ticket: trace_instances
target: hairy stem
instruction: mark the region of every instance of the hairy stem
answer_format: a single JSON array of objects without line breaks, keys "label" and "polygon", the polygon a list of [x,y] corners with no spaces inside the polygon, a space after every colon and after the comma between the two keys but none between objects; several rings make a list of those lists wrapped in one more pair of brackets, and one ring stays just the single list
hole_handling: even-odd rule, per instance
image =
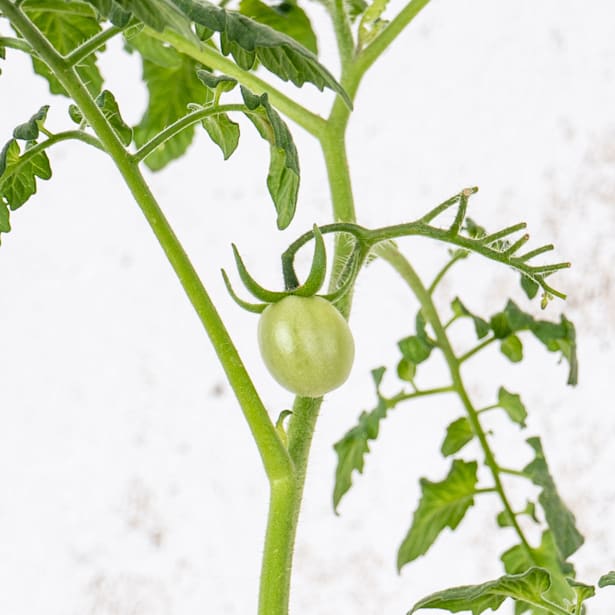
[{"label": "hairy stem", "polygon": [[207,117],[233,111],[249,112],[246,106],[241,104],[229,104],[225,105],[215,106],[191,112],[166,127],[137,150],[133,155],[133,160],[139,162],[145,159],[157,148],[187,128],[198,123]]},{"label": "hairy stem", "polygon": [[287,480],[292,474],[292,463],[217,311],[181,244],[174,233],[135,163],[120,141],[76,72],[54,48],[22,11],[8,0],[0,0],[0,7],[11,21],[49,67],[78,106],[107,152],[111,157],[143,213],[170,262],[201,321],[209,337],[238,400],[254,437],[270,482]]},{"label": "hairy stem", "polygon": [[67,63],[72,66],[77,66],[84,60],[104,46],[106,42],[123,31],[123,29],[115,26],[112,26],[87,40],[72,51],[64,58]]}]

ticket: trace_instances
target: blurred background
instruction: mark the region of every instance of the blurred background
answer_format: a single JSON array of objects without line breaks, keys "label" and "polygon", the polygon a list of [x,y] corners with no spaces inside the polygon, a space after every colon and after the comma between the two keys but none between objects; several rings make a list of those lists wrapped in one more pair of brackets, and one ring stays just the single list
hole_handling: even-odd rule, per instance
[{"label": "blurred background", "polygon": [[[110,162],[99,152],[71,142],[49,150],[54,176],[11,220],[13,229],[0,246],[0,612],[13,615],[154,615],[255,613],[268,486],[247,428],[200,325],[153,236]],[[511,365],[493,346],[464,370],[474,400],[489,403],[500,385],[521,394],[530,415],[525,433],[495,414],[485,418],[506,464],[521,468],[532,458],[524,438],[541,434],[551,470],[587,541],[573,558],[580,580],[591,583],[615,566],[614,409],[615,335],[615,7],[608,0],[516,2],[434,0],[368,74],[358,95],[349,130],[349,154],[359,222],[370,227],[411,220],[466,186],[479,185],[480,191],[470,202],[470,217],[492,231],[525,219],[534,246],[555,242],[555,260],[572,260],[573,268],[552,278],[570,299],[552,301],[543,317],[558,320],[562,310],[578,326],[580,386],[567,387],[567,367],[528,338],[523,364]],[[498,555],[515,543],[513,532],[496,528],[497,500],[483,495],[454,534],[445,530],[429,553],[396,573],[395,558],[419,498],[418,477],[441,480],[449,468],[438,452],[446,425],[461,413],[455,401],[445,396],[401,406],[389,415],[359,477],[334,516],[331,503],[335,458],[332,446],[375,401],[370,369],[388,366],[382,390],[394,394],[401,386],[394,378],[398,340],[412,333],[417,302],[384,263],[375,262],[360,277],[351,319],[358,356],[348,385],[327,396],[316,432],[296,550],[291,612],[308,615],[404,614],[424,594],[455,584],[483,582],[503,573]],[[227,163],[203,132],[186,156],[148,179],[224,317],[273,417],[293,402],[261,367],[255,342],[256,316],[242,311],[226,295],[218,269],[233,269],[230,242],[237,243],[251,272],[267,286],[280,286],[279,254],[310,225],[330,222],[330,203],[322,160],[315,140],[291,124],[301,158],[302,178],[298,215],[288,231],[276,232],[274,210],[266,191],[267,148],[250,125],[243,121],[239,149]],[[488,317],[513,297],[523,309],[539,313],[538,299],[530,304],[518,286],[518,274],[473,256],[458,265],[437,292],[443,311],[457,294],[472,311]],[[0,136],[5,140],[43,104],[51,104],[49,129],[68,128],[67,100],[52,96],[25,58],[10,49],[0,79]],[[100,64],[128,122],[138,123],[147,99],[138,58],[124,54],[120,40],[113,40]],[[427,280],[446,262],[448,247],[413,238],[399,244]],[[324,63],[336,72],[334,43],[325,12],[319,4],[309,4]],[[309,107],[326,114],[332,97],[307,86],[296,94]],[[592,615],[614,613],[615,590],[607,588],[587,605]],[[419,371],[419,382],[448,384],[442,364],[436,359]],[[521,504],[533,489],[514,478],[508,486]],[[471,344],[470,324],[458,324],[458,345]],[[462,456],[482,459],[471,445]]]}]

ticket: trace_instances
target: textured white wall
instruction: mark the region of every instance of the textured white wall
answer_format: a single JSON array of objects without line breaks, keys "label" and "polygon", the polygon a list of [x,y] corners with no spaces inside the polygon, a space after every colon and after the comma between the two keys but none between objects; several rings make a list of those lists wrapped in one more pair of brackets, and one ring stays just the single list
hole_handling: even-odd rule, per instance
[{"label": "textured white wall", "polygon": [[[14,229],[0,246],[0,613],[15,615],[116,615],[243,614],[254,613],[267,490],[254,447],[207,339],[153,237],[108,160],[79,144],[62,144],[50,153],[55,176],[12,220]],[[615,9],[611,1],[465,2],[434,1],[363,82],[350,127],[349,144],[360,222],[375,226],[411,219],[465,186],[479,184],[481,191],[471,202],[471,216],[492,229],[526,219],[535,245],[555,241],[558,258],[572,260],[575,267],[557,278],[570,300],[551,304],[548,315],[556,319],[561,309],[577,324],[581,366],[579,387],[565,387],[565,367],[528,341],[528,361],[513,368],[493,348],[466,370],[476,400],[489,400],[500,384],[521,393],[531,415],[527,435],[494,416],[490,421],[507,462],[521,466],[530,454],[522,439],[540,433],[562,494],[575,513],[588,542],[574,558],[582,581],[592,582],[615,565],[613,409],[615,281],[611,267],[615,253]],[[359,355],[348,387],[328,396],[316,434],[297,549],[292,612],[308,615],[404,613],[418,597],[448,584],[478,582],[501,574],[498,556],[515,538],[495,528],[496,502],[485,495],[454,535],[444,532],[430,553],[395,575],[394,557],[417,502],[419,475],[439,480],[447,469],[438,452],[444,426],[460,412],[448,398],[398,408],[387,420],[360,477],[334,517],[330,504],[335,459],[331,446],[374,401],[369,369],[395,363],[397,340],[409,333],[416,305],[384,264],[376,263],[362,275],[352,317]],[[314,141],[296,129],[303,170],[299,214],[288,232],[275,233],[273,211],[264,187],[266,149],[245,123],[240,149],[227,164],[202,134],[186,158],[150,178],[154,190],[219,306],[269,408],[275,413],[292,403],[261,368],[255,347],[255,317],[239,310],[226,295],[217,270],[231,267],[230,241],[238,243],[253,274],[271,285],[279,284],[278,255],[305,227],[330,220],[323,164]],[[65,101],[50,96],[42,80],[30,76],[27,62],[11,51],[0,78],[0,134],[3,139],[42,104],[51,103],[51,128],[66,126]],[[463,263],[440,291],[441,303],[459,293],[474,310],[488,314],[500,308],[510,294],[525,306],[516,275],[475,257]],[[104,63],[105,73],[129,120],[136,122],[146,100],[136,60],[120,55],[117,40]],[[422,272],[432,274],[444,260],[447,248],[409,239],[401,244]],[[606,589],[589,605],[592,615],[612,614],[615,592]],[[305,87],[304,101],[324,113],[331,99]],[[423,377],[441,383],[438,362]],[[325,61],[333,52],[329,33],[322,43]],[[326,23],[321,9],[310,5],[317,23]]]}]

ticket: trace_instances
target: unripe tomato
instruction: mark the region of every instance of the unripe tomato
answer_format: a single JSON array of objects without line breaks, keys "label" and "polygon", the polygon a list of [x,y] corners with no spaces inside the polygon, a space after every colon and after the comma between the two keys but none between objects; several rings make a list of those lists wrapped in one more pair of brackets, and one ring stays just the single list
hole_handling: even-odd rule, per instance
[{"label": "unripe tomato", "polygon": [[265,364],[276,381],[291,392],[304,397],[319,397],[343,384],[349,376],[354,357],[354,341],[348,324],[336,308],[325,299],[318,297],[300,297],[291,295],[267,307],[261,316],[258,328],[258,338],[261,354]]}]

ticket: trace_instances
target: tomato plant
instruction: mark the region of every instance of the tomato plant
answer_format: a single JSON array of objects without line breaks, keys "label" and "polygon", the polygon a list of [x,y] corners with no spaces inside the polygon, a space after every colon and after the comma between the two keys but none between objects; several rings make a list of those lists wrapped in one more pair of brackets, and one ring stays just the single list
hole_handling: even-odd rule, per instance
[{"label": "tomato plant", "polygon": [[[571,265],[550,257],[553,244],[531,245],[525,222],[501,218],[494,229],[468,215],[478,187],[439,190],[442,201],[395,224],[364,226],[357,214],[347,146],[350,117],[361,102],[357,95],[362,82],[381,57],[429,6],[429,0],[411,0],[399,9],[379,0],[334,0],[324,3],[337,45],[340,75],[336,77],[319,54],[319,31],[299,2],[270,6],[258,0],[214,4],[201,0],[20,0],[0,0],[0,61],[22,53],[54,96],[51,106],[23,100],[20,89],[13,92],[18,108],[33,107],[16,125],[0,153],[0,234],[9,233],[20,216],[18,210],[37,195],[41,183],[51,179],[56,145],[75,141],[113,164],[118,184],[125,186],[157,240],[202,325],[253,437],[269,486],[269,512],[261,563],[258,615],[288,615],[294,548],[312,440],[324,395],[347,381],[353,362],[354,344],[347,322],[354,304],[356,281],[374,261],[393,270],[409,297],[394,358],[372,370],[373,404],[362,411],[339,439],[327,434],[336,456],[333,507],[337,510],[366,467],[370,446],[399,407],[421,408],[421,401],[436,396],[455,416],[438,415],[443,432],[439,450],[448,468],[435,481],[424,465],[417,464],[420,494],[396,552],[397,569],[411,568],[435,543],[455,540],[445,530],[456,530],[479,502],[489,499],[505,545],[492,580],[442,589],[423,598],[408,592],[407,609],[435,608],[476,613],[514,603],[515,613],[580,615],[598,587],[615,584],[614,572],[578,581],[571,559],[584,543],[573,508],[556,486],[555,473],[547,463],[548,445],[531,431],[526,404],[503,368],[479,393],[468,382],[467,373],[478,354],[519,365],[532,344],[559,357],[568,386],[578,384],[577,330],[567,315],[551,312],[565,298],[556,275]],[[264,385],[249,372],[234,340],[239,332],[227,325],[232,319],[209,292],[211,281],[195,267],[164,212],[149,172],[160,171],[186,153],[197,131],[218,147],[226,161],[241,146],[248,128],[268,151],[263,189],[269,191],[271,232],[291,230],[299,205],[301,167],[293,133],[297,125],[320,147],[328,182],[330,220],[298,234],[281,256],[285,290],[268,291],[252,279],[235,247],[234,254],[241,282],[261,303],[240,300],[224,273],[226,287],[240,307],[261,314],[257,337],[263,361],[277,382],[296,395],[281,412],[259,391]],[[443,283],[469,257],[501,265],[521,282],[514,300],[501,297],[500,309],[488,313],[465,286],[459,298]],[[124,94],[100,60],[110,45],[121,40],[119,47],[140,63],[148,101],[140,119],[135,123]],[[417,236],[446,246],[440,268],[420,272],[406,243]],[[327,91],[323,112],[298,91],[276,87],[274,78]],[[294,263],[301,248],[314,240],[313,267],[301,284]],[[374,117],[381,123],[390,119],[383,83],[376,88],[383,101]],[[496,433],[515,441],[514,455],[500,455]],[[199,174],[189,179],[210,196],[217,193]],[[381,207],[388,184],[371,176]],[[408,112],[395,127],[395,136],[402,141],[402,123],[415,119]],[[367,148],[375,166],[389,159]],[[250,227],[249,218],[234,214],[238,228]],[[215,234],[215,210],[208,212],[207,228]],[[246,235],[256,243],[264,240],[256,229]],[[323,237],[332,238],[333,253],[327,255]],[[450,584],[445,575],[437,575],[438,588]],[[384,306],[395,295],[375,296]],[[227,573],[223,565],[211,573]]]}]

